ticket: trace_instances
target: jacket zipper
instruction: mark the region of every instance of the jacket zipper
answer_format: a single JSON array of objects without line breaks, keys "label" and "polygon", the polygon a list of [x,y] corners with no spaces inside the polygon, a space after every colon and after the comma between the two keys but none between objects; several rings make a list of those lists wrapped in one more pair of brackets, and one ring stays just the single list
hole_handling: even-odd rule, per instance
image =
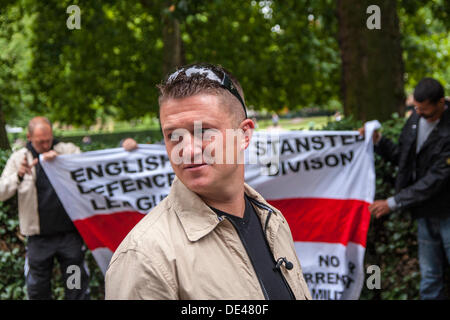
[{"label": "jacket zipper", "polygon": [[[269,207],[268,207],[249,197],[250,201],[251,199],[253,203],[261,208],[266,210],[269,212],[264,225],[264,234],[268,243],[269,243],[268,239],[267,238],[267,229],[269,220],[273,212],[273,210]],[[279,270],[282,278],[291,295],[291,296],[294,300],[296,299],[294,294],[290,286],[284,276],[281,270]],[[272,257],[274,258],[274,262],[276,265],[276,262],[273,253],[270,248],[270,244],[269,247],[270,252],[271,250]]]}]

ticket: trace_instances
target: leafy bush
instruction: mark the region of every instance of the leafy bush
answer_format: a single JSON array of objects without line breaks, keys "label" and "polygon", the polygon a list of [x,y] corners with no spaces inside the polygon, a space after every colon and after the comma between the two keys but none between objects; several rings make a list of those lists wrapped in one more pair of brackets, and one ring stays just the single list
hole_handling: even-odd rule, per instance
[{"label": "leafy bush", "polygon": [[85,138],[85,135],[73,136],[64,136],[57,138],[61,141],[69,141],[81,146],[83,151],[87,151],[118,147],[121,140],[130,137],[134,139],[139,143],[156,143],[162,139],[162,135],[160,130],[144,130],[142,131],[132,131],[112,133],[106,133],[92,134],[87,136],[91,139],[90,143],[83,143],[83,138]]},{"label": "leafy bush", "polygon": [[[25,260],[25,240],[18,232],[17,201],[17,197],[14,197],[5,202],[0,202],[0,299],[22,299],[25,295],[25,283],[23,273],[23,268]],[[11,152],[0,150],[0,168],[3,169],[9,157]]]}]

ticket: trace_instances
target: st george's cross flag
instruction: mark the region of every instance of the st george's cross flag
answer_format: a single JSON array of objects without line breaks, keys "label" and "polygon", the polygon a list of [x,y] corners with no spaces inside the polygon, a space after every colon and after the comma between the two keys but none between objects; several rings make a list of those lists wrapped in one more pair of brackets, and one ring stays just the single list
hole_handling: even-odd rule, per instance
[{"label": "st george's cross flag", "polygon": [[[298,256],[302,266],[305,279],[314,299],[358,299],[364,282],[363,263],[370,218],[368,206],[374,199],[375,187],[375,175],[371,132],[379,126],[379,122],[366,123],[366,139],[362,138],[356,131],[259,131],[254,133],[245,157],[245,178],[247,183],[260,193],[272,205],[282,212],[289,224]],[[136,151],[128,152],[121,148],[93,151],[72,155],[60,155],[52,161],[40,161],[64,207],[96,260],[101,270],[105,273],[113,253],[123,239],[139,220],[167,196],[175,176],[169,161],[164,145],[140,145]]]}]

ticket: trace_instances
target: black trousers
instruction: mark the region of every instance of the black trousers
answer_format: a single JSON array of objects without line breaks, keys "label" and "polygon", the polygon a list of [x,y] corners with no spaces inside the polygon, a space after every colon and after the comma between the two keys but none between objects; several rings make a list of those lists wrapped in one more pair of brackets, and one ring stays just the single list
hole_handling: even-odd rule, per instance
[{"label": "black trousers", "polygon": [[65,292],[65,299],[72,300],[80,300],[89,299],[89,273],[84,259],[86,248],[82,239],[77,231],[73,232],[45,236],[43,235],[29,236],[28,238],[25,267],[25,274],[28,298],[32,300],[39,299],[52,299],[51,286],[52,271],[54,264],[54,259],[56,258],[60,266]]}]

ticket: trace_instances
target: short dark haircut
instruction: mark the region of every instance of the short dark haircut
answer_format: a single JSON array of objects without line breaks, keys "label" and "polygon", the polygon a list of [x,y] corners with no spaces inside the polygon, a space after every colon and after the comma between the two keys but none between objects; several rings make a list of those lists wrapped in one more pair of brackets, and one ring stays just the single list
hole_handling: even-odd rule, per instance
[{"label": "short dark haircut", "polygon": [[[188,77],[184,72],[180,72],[170,82],[169,79],[172,73],[166,76],[162,83],[156,86],[159,90],[159,96],[158,100],[160,108],[163,102],[168,99],[179,99],[201,94],[212,94],[217,96],[222,99],[222,103],[229,107],[232,118],[233,117],[234,123],[241,123],[246,117],[245,112],[240,101],[227,90],[222,87],[218,82],[210,79],[205,74],[195,73]],[[228,76],[240,96],[245,104],[245,100],[243,90],[238,80],[227,70],[220,65],[216,65],[204,63],[197,63],[185,66],[184,66],[178,70],[186,70],[192,67],[205,68],[212,71],[220,78],[222,78],[224,73]]]},{"label": "short dark haircut", "polygon": [[441,99],[444,98],[444,89],[440,82],[432,78],[422,78],[417,85],[414,90],[414,99],[419,102],[423,102],[429,100],[430,103],[435,104]]}]

